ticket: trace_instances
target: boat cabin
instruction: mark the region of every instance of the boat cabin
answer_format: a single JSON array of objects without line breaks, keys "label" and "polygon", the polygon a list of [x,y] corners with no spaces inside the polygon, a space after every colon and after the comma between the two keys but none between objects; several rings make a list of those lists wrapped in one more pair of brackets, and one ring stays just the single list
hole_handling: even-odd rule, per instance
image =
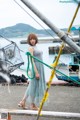
[{"label": "boat cabin", "polygon": [[[63,74],[59,74],[59,73],[57,73],[57,78],[61,80],[65,80],[65,81],[72,81],[70,78],[75,79],[75,81],[80,81],[80,55],[77,55],[77,54],[71,54],[71,62],[69,64],[60,64],[57,66],[57,70],[59,70],[61,73],[63,73]],[[66,74],[64,75],[64,74]],[[67,75],[65,76],[65,75]],[[66,76],[68,76],[66,77]],[[69,77],[71,77],[69,78]]]}]

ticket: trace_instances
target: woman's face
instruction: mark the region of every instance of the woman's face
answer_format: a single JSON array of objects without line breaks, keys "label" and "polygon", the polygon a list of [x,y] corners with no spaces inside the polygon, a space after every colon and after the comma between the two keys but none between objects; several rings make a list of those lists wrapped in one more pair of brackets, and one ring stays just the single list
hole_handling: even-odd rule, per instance
[{"label": "woman's face", "polygon": [[36,42],[36,40],[35,39],[31,39],[30,42],[32,46],[35,46]]}]

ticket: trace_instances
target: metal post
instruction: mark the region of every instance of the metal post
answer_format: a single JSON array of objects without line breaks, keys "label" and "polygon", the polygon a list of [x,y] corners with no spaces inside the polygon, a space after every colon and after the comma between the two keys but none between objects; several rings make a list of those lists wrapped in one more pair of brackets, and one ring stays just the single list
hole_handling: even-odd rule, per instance
[{"label": "metal post", "polygon": [[54,25],[45,17],[30,3],[26,0],[21,0],[27,7],[41,19],[48,27],[52,29],[52,31],[54,31],[59,37],[62,41],[66,43],[73,49],[74,49],[74,51],[80,54],[80,47],[74,43],[71,39],[71,38],[68,37],[64,32],[60,30]]}]

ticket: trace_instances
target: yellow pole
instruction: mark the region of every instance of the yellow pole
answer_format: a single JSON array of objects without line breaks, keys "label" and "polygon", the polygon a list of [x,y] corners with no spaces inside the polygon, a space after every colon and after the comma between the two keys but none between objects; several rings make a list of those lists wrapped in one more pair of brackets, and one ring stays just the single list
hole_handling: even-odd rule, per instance
[{"label": "yellow pole", "polygon": [[68,32],[70,32],[70,30],[75,19],[80,6],[80,5],[79,3],[75,12],[72,20],[70,25],[68,29]]},{"label": "yellow pole", "polygon": [[58,55],[56,59],[55,64],[53,62],[52,66],[55,68],[51,71],[51,75],[49,79],[49,80],[46,91],[45,90],[44,96],[41,102],[38,113],[37,120],[39,120],[39,118],[43,105],[46,100],[48,96],[48,91],[51,85],[52,80],[55,74],[55,69],[58,63],[62,50],[64,46],[64,44],[62,44],[62,46],[60,48]]},{"label": "yellow pole", "polygon": [[[64,47],[64,43],[63,41],[59,51],[58,55],[56,59],[55,64],[53,63],[52,65],[54,69],[51,71],[51,75],[49,79],[49,80],[46,91],[45,92],[42,100],[40,105],[38,113],[37,118],[36,120],[39,120],[39,116],[40,116],[43,105],[46,100],[48,96],[48,91],[51,85],[52,80],[55,74],[55,70],[57,65],[58,65],[58,63],[62,50]],[[80,4],[78,4],[78,6],[76,10],[70,25],[67,31],[70,32],[70,30],[75,19],[80,6]]]}]

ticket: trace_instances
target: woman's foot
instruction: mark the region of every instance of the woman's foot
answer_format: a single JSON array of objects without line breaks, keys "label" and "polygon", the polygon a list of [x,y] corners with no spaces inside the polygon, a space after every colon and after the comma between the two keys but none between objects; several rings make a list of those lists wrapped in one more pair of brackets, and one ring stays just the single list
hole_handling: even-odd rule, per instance
[{"label": "woman's foot", "polygon": [[23,109],[27,109],[27,107],[25,107],[25,102],[23,101],[19,101],[21,102],[17,105]]},{"label": "woman's foot", "polygon": [[34,104],[33,103],[30,107],[31,110],[39,110],[39,108]]}]

